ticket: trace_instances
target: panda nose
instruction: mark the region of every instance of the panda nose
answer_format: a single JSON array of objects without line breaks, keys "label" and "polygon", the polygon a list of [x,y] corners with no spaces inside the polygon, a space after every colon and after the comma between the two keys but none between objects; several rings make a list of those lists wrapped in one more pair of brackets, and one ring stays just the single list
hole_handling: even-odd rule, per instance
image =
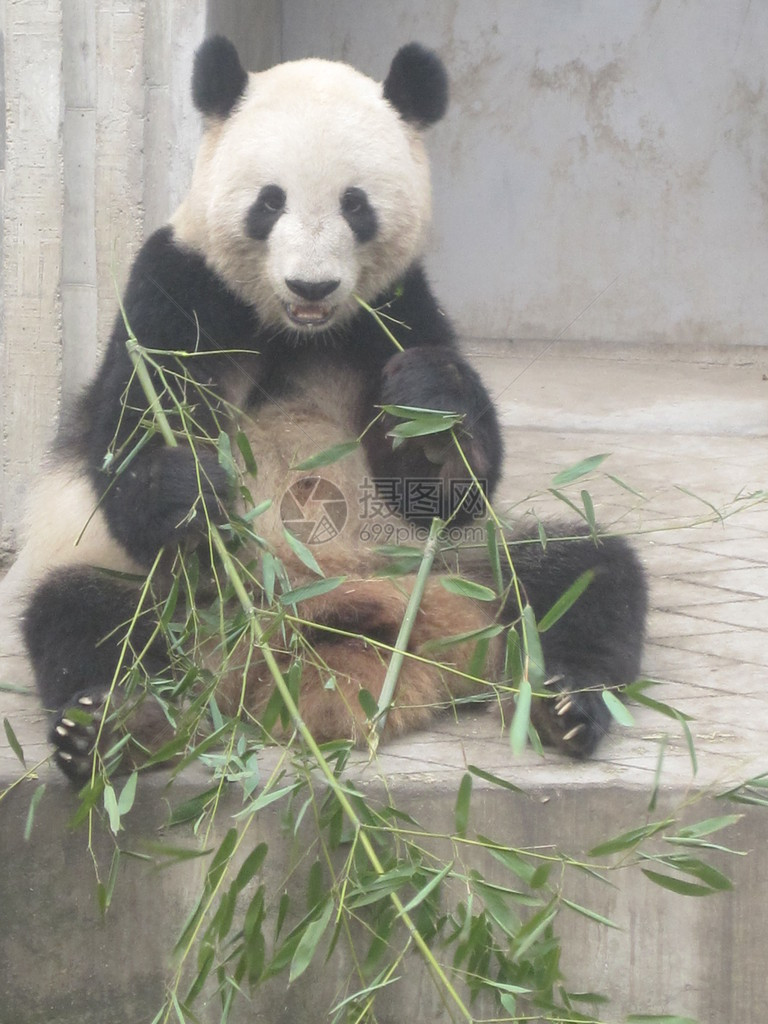
[{"label": "panda nose", "polygon": [[319,302],[333,292],[340,284],[340,280],[332,280],[313,282],[296,279],[286,279],[286,285],[294,294],[303,299],[310,302]]}]

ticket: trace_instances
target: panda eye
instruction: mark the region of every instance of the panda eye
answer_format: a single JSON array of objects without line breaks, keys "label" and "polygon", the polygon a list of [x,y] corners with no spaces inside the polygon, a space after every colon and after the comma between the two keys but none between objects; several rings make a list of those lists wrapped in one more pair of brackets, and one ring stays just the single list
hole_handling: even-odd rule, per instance
[{"label": "panda eye", "polygon": [[261,189],[255,201],[249,209],[246,216],[245,229],[248,236],[254,239],[262,241],[266,240],[276,222],[285,210],[287,197],[285,191],[277,185],[267,185]]},{"label": "panda eye", "polygon": [[360,189],[350,188],[342,196],[341,203],[342,211],[347,215],[357,215],[366,207],[366,198],[364,193]]},{"label": "panda eye", "polygon": [[280,213],[284,211],[286,200],[286,194],[283,189],[278,186],[271,185],[263,188],[259,194],[257,202],[265,211],[272,213]]},{"label": "panda eye", "polygon": [[378,223],[375,211],[371,205],[367,195],[363,189],[356,187],[350,187],[344,191],[340,199],[340,206],[342,214],[359,243],[370,241],[376,234],[378,229]]}]

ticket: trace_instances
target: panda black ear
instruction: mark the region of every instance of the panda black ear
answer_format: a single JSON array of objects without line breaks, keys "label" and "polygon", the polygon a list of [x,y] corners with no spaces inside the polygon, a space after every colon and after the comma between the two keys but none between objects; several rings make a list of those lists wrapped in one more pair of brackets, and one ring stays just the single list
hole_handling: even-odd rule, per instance
[{"label": "panda black ear", "polygon": [[241,63],[236,49],[232,42],[223,36],[216,36],[208,39],[198,48],[194,60],[192,80],[192,93],[195,106],[202,114],[216,116],[226,118],[247,88],[248,76]]},{"label": "panda black ear", "polygon": [[445,68],[437,54],[417,43],[410,43],[400,49],[395,55],[383,87],[383,95],[395,108],[406,121],[426,126],[438,121],[445,113],[448,101],[448,80]]}]

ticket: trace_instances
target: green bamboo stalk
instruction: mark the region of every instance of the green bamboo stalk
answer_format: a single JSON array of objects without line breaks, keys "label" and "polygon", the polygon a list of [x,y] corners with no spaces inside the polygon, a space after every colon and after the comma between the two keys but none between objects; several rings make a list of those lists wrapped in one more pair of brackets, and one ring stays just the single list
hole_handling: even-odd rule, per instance
[{"label": "green bamboo stalk", "polygon": [[434,518],[432,523],[415,581],[398,634],[385,677],[378,703],[378,712],[374,727],[375,731],[373,742],[375,748],[386,724],[388,709],[392,705],[399,676],[405,656],[415,620],[419,610],[427,580],[435,557],[440,532],[444,524],[440,519]]},{"label": "green bamboo stalk", "polygon": [[400,352],[404,351],[403,347],[388,327],[379,313],[361,298],[356,295],[354,297],[360,306],[372,316],[392,343]]}]

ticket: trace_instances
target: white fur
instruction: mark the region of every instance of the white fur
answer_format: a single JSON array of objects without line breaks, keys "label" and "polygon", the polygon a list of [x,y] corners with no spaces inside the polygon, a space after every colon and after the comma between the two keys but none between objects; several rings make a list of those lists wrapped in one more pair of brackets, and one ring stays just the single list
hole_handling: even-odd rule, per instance
[{"label": "white fur", "polygon": [[27,539],[17,560],[23,567],[23,577],[29,583],[37,582],[45,572],[64,565],[93,565],[121,572],[141,572],[140,567],[124,551],[109,533],[92,484],[78,463],[66,462],[45,472],[36,483],[29,498],[26,525]]},{"label": "white fur", "polygon": [[[430,215],[431,197],[427,158],[419,132],[405,122],[383,97],[382,86],[345,64],[312,59],[282,64],[250,77],[245,96],[226,120],[211,119],[203,138],[189,193],[172,219],[177,239],[200,252],[242,300],[255,306],[263,322],[276,327],[296,326],[287,316],[284,304],[294,299],[285,282],[293,277],[307,281],[340,280],[340,285],[328,301],[334,305],[333,324],[343,323],[359,310],[354,295],[369,301],[399,277],[421,252]],[[278,184],[287,194],[287,207],[265,242],[253,240],[245,232],[245,218],[263,186]],[[340,197],[350,186],[365,190],[376,213],[380,230],[370,242],[358,243],[340,211]]]}]

